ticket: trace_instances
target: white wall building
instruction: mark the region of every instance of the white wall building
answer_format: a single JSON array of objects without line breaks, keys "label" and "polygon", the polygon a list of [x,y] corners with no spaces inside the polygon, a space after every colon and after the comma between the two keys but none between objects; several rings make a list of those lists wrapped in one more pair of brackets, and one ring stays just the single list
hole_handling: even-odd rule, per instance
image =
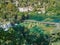
[{"label": "white wall building", "polygon": [[33,11],[33,8],[31,7],[18,7],[18,8],[20,12],[24,12]]}]

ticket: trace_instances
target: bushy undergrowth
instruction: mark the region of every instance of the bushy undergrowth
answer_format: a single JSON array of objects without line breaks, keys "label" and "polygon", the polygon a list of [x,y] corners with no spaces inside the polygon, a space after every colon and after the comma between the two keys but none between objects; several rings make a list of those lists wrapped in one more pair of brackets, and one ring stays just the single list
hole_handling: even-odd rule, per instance
[{"label": "bushy undergrowth", "polygon": [[50,39],[49,40],[49,35],[45,34],[44,35],[44,30],[40,28],[35,26],[30,29],[28,29],[22,26],[18,25],[19,26],[15,26],[11,28],[10,27],[8,31],[4,31],[1,27],[0,32],[0,45],[24,45],[22,44],[28,45],[32,45],[30,44],[34,45],[36,44],[37,45],[49,45]]}]

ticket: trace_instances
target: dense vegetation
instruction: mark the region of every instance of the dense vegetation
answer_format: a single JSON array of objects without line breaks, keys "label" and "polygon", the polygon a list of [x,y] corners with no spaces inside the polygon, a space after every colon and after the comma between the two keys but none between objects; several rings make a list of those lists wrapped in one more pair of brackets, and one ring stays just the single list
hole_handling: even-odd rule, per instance
[{"label": "dense vegetation", "polygon": [[[31,13],[31,15],[36,15],[36,16],[39,15],[40,17],[39,18],[43,19],[42,18],[45,19],[45,18],[58,19],[59,20],[60,19],[60,6],[59,5],[60,5],[59,0],[56,1],[56,0],[19,0],[19,5],[18,5],[19,7],[27,7],[30,6],[34,8],[34,10],[32,12],[25,12],[24,15],[27,15],[28,13]],[[8,0],[8,1],[5,0],[5,1],[1,0],[0,2],[2,3],[0,3],[0,18],[3,18],[1,19],[2,20],[2,19],[6,19],[6,20],[14,20],[14,18],[16,15],[19,15],[17,17],[19,17],[21,19],[21,15],[23,15],[23,14],[18,11],[18,7],[15,6],[15,4],[13,4],[14,3],[14,0],[12,1],[11,0]],[[39,11],[42,12],[42,11],[45,11],[45,13],[42,13],[42,14],[35,14],[38,13]],[[44,10],[40,8],[44,8]],[[34,13],[32,14],[32,13]],[[41,18],[41,17],[43,17]],[[33,2],[33,3],[32,3]],[[2,15],[2,16],[1,16]],[[38,18],[38,17],[37,17]],[[35,18],[34,18],[35,19]],[[18,20],[19,20],[19,19]],[[37,19],[38,20],[38,19]],[[39,20],[40,20],[40,19]]]},{"label": "dense vegetation", "polygon": [[30,29],[24,27],[20,25],[16,25],[18,26],[14,26],[7,31],[4,31],[1,27],[0,32],[0,45],[24,45],[22,44],[28,45],[32,45],[30,44],[35,45],[35,44],[38,45],[49,45],[50,39],[48,37],[50,36],[48,34],[44,34],[44,30],[43,30],[40,28],[35,26]]},{"label": "dense vegetation", "polygon": [[[28,23],[24,24],[24,20],[32,20],[44,22],[60,22],[60,0],[18,0],[19,3],[18,6],[16,6],[15,1],[16,0],[0,0],[0,22],[3,24],[10,22],[12,26],[13,27],[11,27],[6,31],[4,31],[6,30],[1,27],[0,28],[0,45],[52,45],[52,43],[59,41],[60,41],[60,34],[59,30],[58,32],[54,30],[56,30],[58,29],[55,29],[55,26],[52,26],[48,24],[43,25],[45,24],[40,24],[36,25],[36,24],[31,22],[27,24]],[[29,7],[30,6],[34,8],[33,11],[23,12],[19,12],[18,7]],[[56,33],[52,33],[49,31],[53,30],[53,31],[51,31]],[[43,12],[44,10],[44,14]],[[15,25],[16,24],[18,25]]]}]

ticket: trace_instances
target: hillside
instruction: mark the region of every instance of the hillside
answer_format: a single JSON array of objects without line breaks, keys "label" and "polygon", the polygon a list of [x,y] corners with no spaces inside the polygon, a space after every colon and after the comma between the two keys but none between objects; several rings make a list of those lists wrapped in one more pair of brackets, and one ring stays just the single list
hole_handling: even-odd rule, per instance
[{"label": "hillside", "polygon": [[60,43],[59,44],[60,40],[60,0],[0,0],[0,45],[59,45]]}]

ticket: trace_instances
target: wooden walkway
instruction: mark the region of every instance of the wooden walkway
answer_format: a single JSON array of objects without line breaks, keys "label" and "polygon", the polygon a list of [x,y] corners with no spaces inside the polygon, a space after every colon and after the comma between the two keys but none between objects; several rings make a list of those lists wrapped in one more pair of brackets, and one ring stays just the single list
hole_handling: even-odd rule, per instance
[{"label": "wooden walkway", "polygon": [[29,22],[34,23],[43,24],[47,24],[56,26],[56,29],[60,29],[60,23],[52,22],[42,22],[34,20],[24,20],[24,23],[31,23]]}]

